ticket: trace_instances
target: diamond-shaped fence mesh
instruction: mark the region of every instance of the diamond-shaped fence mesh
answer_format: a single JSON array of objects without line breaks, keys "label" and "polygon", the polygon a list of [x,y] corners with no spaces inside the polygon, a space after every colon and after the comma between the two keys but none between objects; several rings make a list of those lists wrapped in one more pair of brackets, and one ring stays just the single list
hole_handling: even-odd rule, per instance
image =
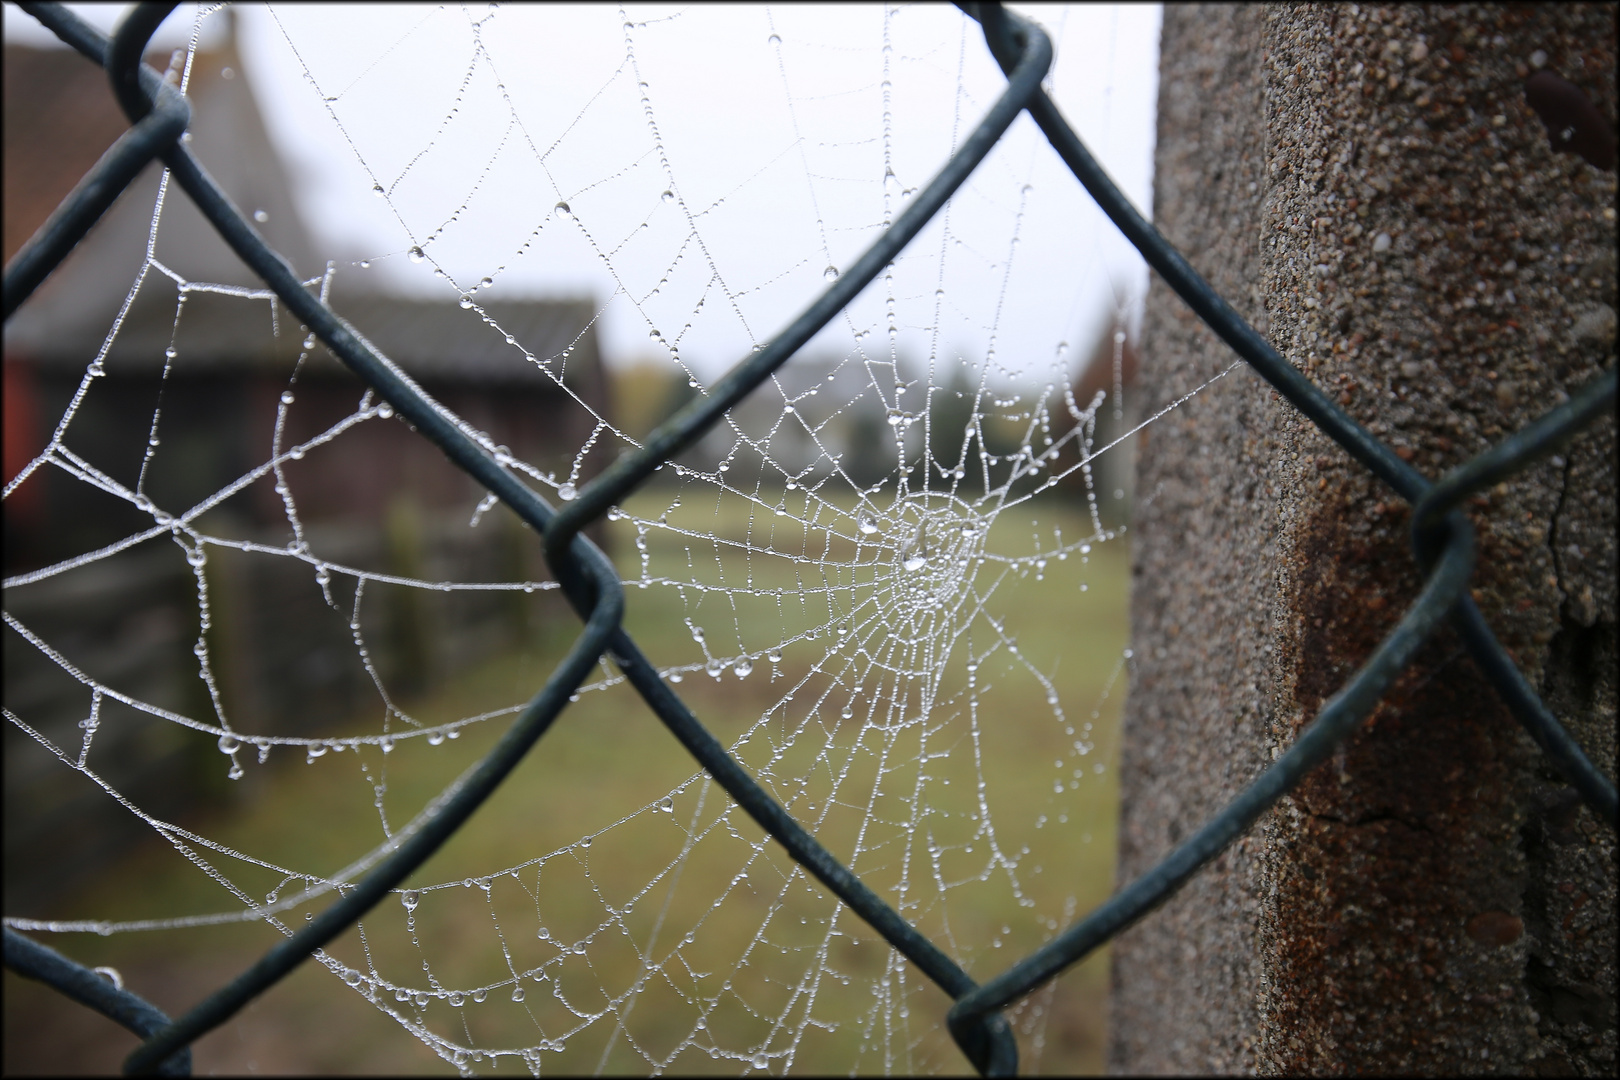
[{"label": "diamond-shaped fence mesh", "polygon": [[[191,116],[186,97],[140,60],[147,41],[175,4],[141,5],[110,39],[55,4],[24,4],[23,8],[107,74],[131,126],[5,270],[4,299],[7,319],[60,263],[148,163],[157,158],[236,254],[323,344],[453,462],[542,535],[549,567],[584,625],[564,660],[491,752],[382,858],[330,905],[227,985],[177,1019],[7,926],[5,964],[122,1023],[145,1040],[126,1062],[128,1072],[188,1073],[191,1045],[351,927],[454,835],[544,734],[596,664],[608,657],[709,776],[804,869],[954,1000],[947,1026],[965,1056],[983,1074],[1011,1074],[1018,1066],[1014,1035],[1000,1013],[1152,911],[1243,833],[1356,729],[1438,626],[1451,619],[1477,665],[1557,769],[1612,829],[1616,820],[1616,791],[1554,718],[1501,648],[1468,593],[1475,552],[1472,531],[1457,508],[1472,494],[1523,468],[1613,406],[1617,379],[1613,368],[1550,413],[1433,483],[1335,405],[1220,298],[1116,188],[1041,87],[1052,59],[1052,45],[1039,26],[991,5],[964,5],[1008,79],[1005,91],[949,160],[876,241],[778,336],[691,402],[557,509],[538,496],[500,454],[386,361],[308,288],[223,193],[181,140]],[[1242,794],[1150,871],[989,982],[978,983],[825,848],[710,733],[622,628],[623,586],[613,566],[582,530],[604,516],[664,464],[696,442],[832,320],[899,256],[1025,111],[1106,214],[1197,315],[1286,399],[1413,508],[1412,549],[1428,576],[1420,595],[1370,657],[1287,749]]]}]

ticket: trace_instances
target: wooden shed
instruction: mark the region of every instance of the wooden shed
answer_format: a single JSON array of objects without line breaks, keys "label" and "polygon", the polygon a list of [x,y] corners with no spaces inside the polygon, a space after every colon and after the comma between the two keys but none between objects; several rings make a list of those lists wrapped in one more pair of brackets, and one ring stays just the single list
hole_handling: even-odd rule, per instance
[{"label": "wooden shed", "polygon": [[[99,551],[150,528],[159,514],[181,516],[271,460],[357,413],[368,392],[263,289],[176,186],[169,188],[153,231],[161,168],[144,172],[81,244],[4,327],[4,474],[8,483],[32,464],[32,473],[4,500],[5,611],[81,674],[142,702],[209,721],[214,709],[193,652],[201,628],[197,573],[167,534],[37,579],[37,572]],[[406,696],[520,640],[551,595],[378,588],[365,596],[370,672],[348,626],[355,579],[336,574],[328,596],[308,559],[250,555],[210,544],[205,568],[212,623],[206,634],[219,693],[239,730],[325,735],[377,702],[373,671]],[[536,538],[503,509],[468,527],[485,492],[398,418],[370,417],[247,483],[196,519],[201,532],[286,550],[292,545],[332,564],[430,581],[508,581],[546,576]],[[499,299],[463,309],[454,293],[428,300],[365,288],[358,263],[339,263],[331,280],[331,305],[430,395],[532,468],[535,487],[585,481],[606,462],[606,446],[577,461],[609,404],[590,299]],[[8,261],[125,127],[103,73],[74,52],[5,46],[4,249]],[[302,222],[288,168],[272,144],[232,40],[195,56],[187,92],[193,106],[190,149],[304,279],[317,282],[330,271]],[[92,864],[143,828],[91,786],[59,783],[60,766],[32,737],[6,725],[6,889],[20,904],[67,886],[63,868]],[[220,755],[176,726],[108,700],[101,714],[104,778],[155,814],[182,821],[209,789],[197,776],[224,776]],[[5,630],[5,707],[59,745],[76,745],[93,690],[21,632]]]}]

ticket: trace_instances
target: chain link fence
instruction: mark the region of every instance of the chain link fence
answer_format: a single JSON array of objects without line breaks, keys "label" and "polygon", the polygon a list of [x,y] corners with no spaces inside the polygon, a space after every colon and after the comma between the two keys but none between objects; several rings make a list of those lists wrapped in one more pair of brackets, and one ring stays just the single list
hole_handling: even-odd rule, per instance
[{"label": "chain link fence", "polygon": [[[946,1023],[973,1068],[986,1075],[1012,1075],[1019,1066],[1014,1035],[999,1010],[1026,996],[1160,906],[1347,739],[1443,621],[1452,620],[1479,668],[1559,772],[1612,829],[1616,824],[1616,791],[1546,707],[1495,638],[1468,592],[1475,553],[1472,529],[1458,508],[1469,496],[1518,471],[1615,406],[1616,372],[1613,368],[1532,424],[1433,483],[1340,409],[1236,313],[1116,188],[1041,87],[1052,60],[1052,47],[1041,27],[992,5],[963,4],[1008,78],[1006,90],[950,160],[872,247],[775,339],[690,403],[557,510],[539,497],[459,418],[422,392],[307,289],[180,141],[191,116],[186,98],[140,59],[151,35],[177,4],[140,4],[110,39],[56,4],[24,3],[22,8],[105,72],[131,125],[4,271],[4,306],[7,319],[55,269],[148,163],[158,158],[232,249],[327,347],[453,462],[542,534],[549,567],[585,625],[566,657],[493,750],[450,791],[415,833],[399,836],[392,852],[320,914],[182,1017],[172,1020],[139,997],[8,927],[5,933],[5,965],[109,1017],[145,1039],[124,1063],[129,1073],[189,1074],[191,1042],[221,1024],[354,924],[438,850],[492,793],[549,728],[594,666],[608,656],[705,771],[789,854],[955,1001]],[[1412,551],[1428,579],[1394,630],[1289,748],[1234,801],[1147,873],[1002,974],[980,985],[831,854],[749,775],[679,698],[621,626],[623,585],[604,553],[580,533],[700,438],[832,320],[917,236],[1026,109],[1081,184],[1180,297],[1276,390],[1413,508]]]}]

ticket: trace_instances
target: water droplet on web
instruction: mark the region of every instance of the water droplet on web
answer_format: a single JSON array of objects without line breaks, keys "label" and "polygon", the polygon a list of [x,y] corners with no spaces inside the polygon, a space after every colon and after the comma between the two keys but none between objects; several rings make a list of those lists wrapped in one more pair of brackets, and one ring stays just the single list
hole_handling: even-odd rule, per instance
[{"label": "water droplet on web", "polygon": [[878,527],[866,513],[862,512],[858,518],[858,527],[860,532],[865,535],[870,535],[878,532]]},{"label": "water droplet on web", "polygon": [[674,193],[670,190],[665,190],[661,195],[661,200],[666,203],[672,202],[675,198]]},{"label": "water droplet on web", "polygon": [[352,969],[347,969],[344,974],[343,980],[349,987],[357,987],[363,978],[359,971]]},{"label": "water droplet on web", "polygon": [[483,988],[479,988],[473,992],[472,997],[473,1001],[477,1003],[482,1003],[487,998],[487,989]]},{"label": "water droplet on web", "polygon": [[554,208],[554,213],[558,220],[572,216],[572,212],[568,203],[564,202],[558,202]]},{"label": "water droplet on web", "polygon": [[304,916],[304,921],[311,921],[315,918],[312,912],[306,912]]},{"label": "water droplet on web", "polygon": [[390,737],[385,737],[380,740],[380,748],[384,754],[392,752],[395,746],[394,739]]},{"label": "water droplet on web", "polygon": [[385,419],[391,418],[394,414],[394,410],[390,403],[384,402],[377,406],[377,414],[380,418]]},{"label": "water droplet on web", "polygon": [[438,746],[443,744],[445,738],[443,732],[433,732],[426,737],[427,741],[430,746]]},{"label": "water droplet on web", "polygon": [[522,1002],[525,997],[525,990],[520,986],[515,986],[511,994],[511,1000],[514,1002]]},{"label": "water droplet on web", "polygon": [[464,294],[459,298],[459,307],[464,310],[472,308],[473,304],[473,300],[470,295]]},{"label": "water droplet on web", "polygon": [[580,847],[588,849],[592,844],[592,837],[584,837],[579,843]]},{"label": "water droplet on web", "polygon": [[557,490],[558,498],[564,501],[571,501],[577,496],[577,490],[574,484],[570,483],[563,483]]},{"label": "water droplet on web", "polygon": [[661,333],[658,329],[654,328],[649,330],[648,335],[650,339],[657,339],[661,338]]},{"label": "water droplet on web", "polygon": [[771,46],[779,46],[781,43],[781,39],[779,35],[772,33],[767,40],[767,44]]},{"label": "water droplet on web", "polygon": [[757,1054],[752,1058],[751,1063],[754,1068],[764,1070],[767,1066],[767,1057],[763,1054]]},{"label": "water droplet on web", "polygon": [[748,659],[744,659],[737,662],[734,668],[736,676],[740,679],[747,678],[753,669],[752,663]]},{"label": "water droplet on web", "polygon": [[463,995],[459,992],[451,992],[448,996],[448,1003],[454,1007],[461,1007],[465,999]]},{"label": "water droplet on web", "polygon": [[767,656],[768,661],[773,664],[780,663],[782,656],[780,652],[772,651]]},{"label": "water droplet on web", "polygon": [[900,425],[905,418],[905,414],[901,411],[897,409],[888,410],[887,422],[892,427],[896,427]]},{"label": "water droplet on web", "polygon": [[237,739],[229,734],[221,736],[218,741],[219,750],[223,753],[228,754],[232,754],[236,752],[240,745]]},{"label": "water droplet on web", "polygon": [[824,278],[829,281],[836,281],[839,276],[839,270],[834,266],[828,265],[823,272]]},{"label": "water droplet on web", "polygon": [[409,249],[408,255],[410,260],[413,264],[419,264],[425,260],[425,254],[420,246],[414,246]]},{"label": "water droplet on web", "polygon": [[268,213],[262,209],[258,209],[254,211],[253,216],[255,222],[264,223],[268,221],[269,217]]},{"label": "water droplet on web", "polygon": [[284,391],[280,396],[280,400],[282,404],[287,405],[294,403],[295,399],[294,392],[290,391]]},{"label": "water droplet on web", "polygon": [[672,797],[666,795],[658,804],[658,810],[665,813],[673,813],[674,806]]},{"label": "water droplet on web", "polygon": [[850,719],[854,716],[854,711],[852,707],[847,704],[843,709],[841,715],[843,719]]},{"label": "water droplet on web", "polygon": [[893,195],[898,194],[900,187],[899,182],[891,168],[885,172],[883,180],[885,190],[888,194]]},{"label": "water droplet on web", "polygon": [[478,288],[483,289],[491,287],[493,283],[492,278],[488,276],[484,276],[479,283]]}]

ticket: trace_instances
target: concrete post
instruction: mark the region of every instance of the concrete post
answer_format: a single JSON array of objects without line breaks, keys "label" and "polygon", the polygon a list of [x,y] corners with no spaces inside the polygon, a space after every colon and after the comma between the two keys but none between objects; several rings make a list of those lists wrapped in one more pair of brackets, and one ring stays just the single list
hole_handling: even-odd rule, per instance
[{"label": "concrete post", "polygon": [[[1344,5],[1172,7],[1164,19],[1154,218],[1173,242],[1290,359],[1423,472],[1435,477],[1501,439],[1615,361],[1615,172],[1554,148],[1524,89],[1536,70],[1556,71],[1592,101],[1614,147],[1615,6],[1429,7]],[[1179,896],[1115,944],[1110,1066],[1118,1072],[1614,1072],[1616,839],[1552,772],[1447,630],[1435,640],[1340,757],[1318,771]],[[1408,509],[1242,367],[1143,432],[1132,608],[1137,666],[1125,723],[1120,881],[1140,875],[1256,776],[1348,677],[1416,595],[1420,581],[1407,551]],[[1615,422],[1607,418],[1563,452],[1474,501],[1481,548],[1474,592],[1494,630],[1602,769],[1614,776],[1616,699]],[[1140,381],[1150,413],[1222,372],[1234,358],[1156,278],[1150,292]]]}]

